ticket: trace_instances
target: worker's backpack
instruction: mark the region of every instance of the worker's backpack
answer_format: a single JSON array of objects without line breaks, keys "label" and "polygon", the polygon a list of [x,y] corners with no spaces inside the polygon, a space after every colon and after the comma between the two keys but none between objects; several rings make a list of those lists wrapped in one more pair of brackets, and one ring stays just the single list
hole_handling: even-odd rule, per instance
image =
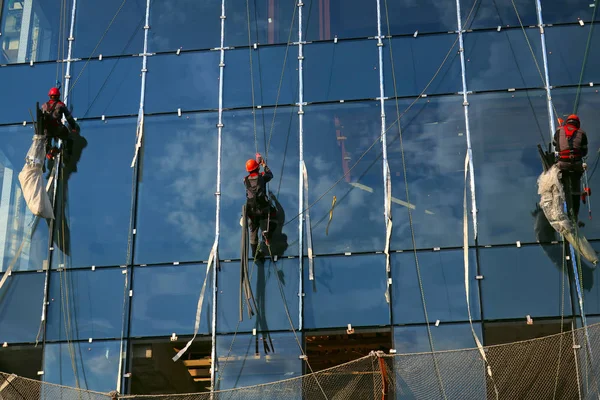
[{"label": "worker's backpack", "polygon": [[244,181],[246,188],[247,208],[250,212],[255,214],[260,213],[264,210],[269,208],[269,202],[266,194],[264,191],[264,183],[261,175],[254,177],[245,177]]}]

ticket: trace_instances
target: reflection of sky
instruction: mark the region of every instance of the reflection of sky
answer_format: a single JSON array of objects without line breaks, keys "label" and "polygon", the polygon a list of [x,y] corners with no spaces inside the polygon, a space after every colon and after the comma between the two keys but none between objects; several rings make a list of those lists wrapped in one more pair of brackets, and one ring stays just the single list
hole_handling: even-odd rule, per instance
[{"label": "reflection of sky", "polygon": [[8,277],[0,292],[0,343],[31,342],[35,340],[40,324],[40,319],[43,301],[44,274],[40,273],[32,274],[15,274]]}]

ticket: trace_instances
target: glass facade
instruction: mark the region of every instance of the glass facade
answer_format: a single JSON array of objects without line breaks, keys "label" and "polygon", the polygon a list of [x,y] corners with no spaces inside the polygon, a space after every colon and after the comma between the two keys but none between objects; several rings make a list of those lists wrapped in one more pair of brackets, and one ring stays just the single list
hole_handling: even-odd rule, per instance
[{"label": "glass facade", "polygon": [[[238,0],[108,1],[0,0],[0,77],[7,94],[0,99],[0,237],[0,277],[12,267],[0,292],[0,365],[2,372],[30,374],[33,379],[101,391],[153,394],[150,358],[166,360],[161,372],[210,365],[211,350],[218,360],[213,383],[220,390],[296,377],[307,371],[301,356],[308,336],[322,330],[385,329],[397,353],[455,349],[474,347],[465,290],[463,247],[465,157],[471,148],[474,169],[466,184],[475,188],[477,235],[468,196],[469,300],[473,328],[485,344],[496,344],[505,326],[525,325],[527,317],[552,320],[579,315],[578,300],[561,245],[539,209],[536,179],[542,170],[536,144],[549,145],[552,121],[576,111],[589,135],[590,167],[597,159],[600,94],[594,85],[600,33],[590,27],[594,12],[588,1],[569,1],[568,13],[553,0],[541,0],[544,34],[539,33],[535,1],[516,0],[516,8],[490,0],[459,0],[464,49],[459,48],[456,1],[307,0],[300,5],[279,0],[248,2]],[[75,162],[63,167],[56,193],[55,223],[36,221],[25,203],[18,177],[34,131],[31,112],[57,82],[82,129]],[[276,201],[284,242],[275,257],[251,264],[250,280],[258,313],[251,318],[240,306],[240,219],[244,200],[244,163],[260,151],[275,175],[268,188]],[[582,261],[581,278],[589,320],[600,318],[599,273]],[[581,205],[582,233],[600,251],[600,227],[587,217],[587,205]],[[172,391],[199,390],[210,375],[207,371],[190,373],[193,383],[170,383]],[[195,334],[201,359],[169,360]],[[388,200],[393,225],[388,244],[385,219]],[[197,332],[195,328],[199,295],[207,282]],[[20,356],[36,365],[10,370]],[[594,191],[600,176],[590,172],[590,185]],[[219,262],[207,267],[213,248]],[[390,245],[389,271],[384,250]],[[383,177],[389,172],[390,193]]]}]

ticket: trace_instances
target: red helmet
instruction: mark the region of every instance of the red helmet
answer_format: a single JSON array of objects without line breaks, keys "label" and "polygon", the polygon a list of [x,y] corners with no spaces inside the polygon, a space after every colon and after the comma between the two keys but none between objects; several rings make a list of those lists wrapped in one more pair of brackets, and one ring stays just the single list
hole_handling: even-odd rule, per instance
[{"label": "red helmet", "polygon": [[567,117],[567,121],[572,120],[580,122],[580,120],[578,116],[574,114],[572,114]]},{"label": "red helmet", "polygon": [[252,159],[249,159],[246,163],[246,169],[249,173],[250,172],[257,170],[259,167],[259,165],[256,160]]},{"label": "red helmet", "polygon": [[56,96],[60,96],[60,90],[58,88],[54,87],[49,90],[48,95],[50,97]]}]

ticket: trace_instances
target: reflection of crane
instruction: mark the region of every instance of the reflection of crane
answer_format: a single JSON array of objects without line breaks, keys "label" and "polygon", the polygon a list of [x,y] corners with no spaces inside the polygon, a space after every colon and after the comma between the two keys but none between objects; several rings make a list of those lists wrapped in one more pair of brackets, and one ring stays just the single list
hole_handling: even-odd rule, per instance
[{"label": "reflection of crane", "polygon": [[342,166],[345,177],[346,182],[351,183],[351,175],[349,172],[349,168],[348,164],[351,159],[345,148],[345,140],[348,139],[344,136],[342,131],[343,127],[338,116],[334,116],[334,120],[336,131],[336,137],[338,144],[341,148],[342,162]]}]

